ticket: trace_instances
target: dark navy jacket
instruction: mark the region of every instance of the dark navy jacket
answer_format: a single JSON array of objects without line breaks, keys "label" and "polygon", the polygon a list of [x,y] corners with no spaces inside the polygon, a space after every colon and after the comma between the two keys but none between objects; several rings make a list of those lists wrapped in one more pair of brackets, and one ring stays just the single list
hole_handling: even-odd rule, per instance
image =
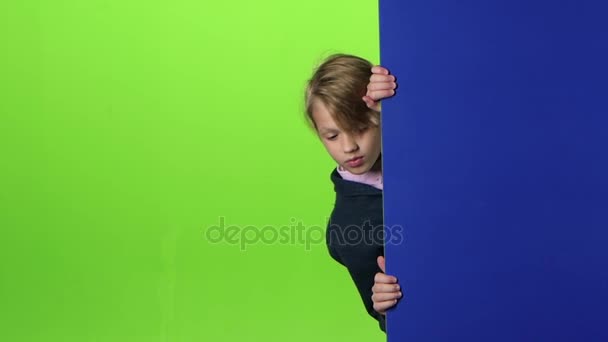
[{"label": "dark navy jacket", "polygon": [[378,320],[381,330],[385,332],[385,316],[380,314],[373,309],[373,303],[371,298],[375,274],[382,271],[377,264],[377,257],[384,254],[384,239],[383,220],[382,191],[369,185],[346,180],[341,177],[335,168],[330,176],[336,193],[335,204],[329,221],[326,233],[326,240],[329,252],[333,259],[346,267],[357,288],[368,314]]}]

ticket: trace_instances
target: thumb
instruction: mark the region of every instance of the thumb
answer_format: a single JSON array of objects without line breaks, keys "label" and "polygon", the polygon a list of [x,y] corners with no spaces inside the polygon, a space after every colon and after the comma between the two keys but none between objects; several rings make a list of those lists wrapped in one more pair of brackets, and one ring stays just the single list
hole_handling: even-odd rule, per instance
[{"label": "thumb", "polygon": [[385,272],[386,274],[385,269],[385,260],[384,256],[378,256],[377,261],[378,265],[384,274]]},{"label": "thumb", "polygon": [[374,100],[370,97],[366,95],[362,98],[365,103],[367,107],[377,112],[380,112],[380,101],[376,101]]}]

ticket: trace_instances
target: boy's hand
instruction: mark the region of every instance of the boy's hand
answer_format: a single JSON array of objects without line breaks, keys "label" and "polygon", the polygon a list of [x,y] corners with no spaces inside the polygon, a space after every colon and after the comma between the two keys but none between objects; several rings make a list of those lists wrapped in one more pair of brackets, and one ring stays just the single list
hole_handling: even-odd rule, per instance
[{"label": "boy's hand", "polygon": [[373,296],[372,294],[373,307],[376,311],[385,316],[386,311],[397,303],[398,299],[402,297],[402,294],[396,278],[385,274],[385,259],[382,255],[377,258],[378,265],[383,272],[378,272],[375,276],[375,283],[372,288]]},{"label": "boy's hand", "polygon": [[380,110],[380,101],[385,98],[391,97],[395,94],[395,90],[397,86],[395,77],[389,73],[389,72],[386,68],[379,66],[374,66],[372,69],[372,76],[370,77],[370,81],[367,87],[367,94],[362,98],[363,100],[369,108],[379,112]]}]

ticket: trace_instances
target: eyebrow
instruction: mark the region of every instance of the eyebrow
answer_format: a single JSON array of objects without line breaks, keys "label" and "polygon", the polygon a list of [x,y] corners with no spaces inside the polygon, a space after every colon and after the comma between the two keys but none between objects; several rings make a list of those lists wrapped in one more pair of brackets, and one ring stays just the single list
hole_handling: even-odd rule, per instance
[{"label": "eyebrow", "polygon": [[338,133],[339,131],[340,130],[329,128],[320,128],[319,131],[322,134],[334,133]]}]

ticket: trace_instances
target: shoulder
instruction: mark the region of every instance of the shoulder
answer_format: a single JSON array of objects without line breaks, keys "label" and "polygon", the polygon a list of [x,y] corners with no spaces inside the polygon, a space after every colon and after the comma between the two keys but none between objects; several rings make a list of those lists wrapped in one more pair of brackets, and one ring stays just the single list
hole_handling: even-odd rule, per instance
[{"label": "shoulder", "polygon": [[343,179],[339,172],[337,167],[334,167],[330,173],[330,179],[332,182],[332,183],[336,184],[336,182],[339,182],[343,180]]}]

